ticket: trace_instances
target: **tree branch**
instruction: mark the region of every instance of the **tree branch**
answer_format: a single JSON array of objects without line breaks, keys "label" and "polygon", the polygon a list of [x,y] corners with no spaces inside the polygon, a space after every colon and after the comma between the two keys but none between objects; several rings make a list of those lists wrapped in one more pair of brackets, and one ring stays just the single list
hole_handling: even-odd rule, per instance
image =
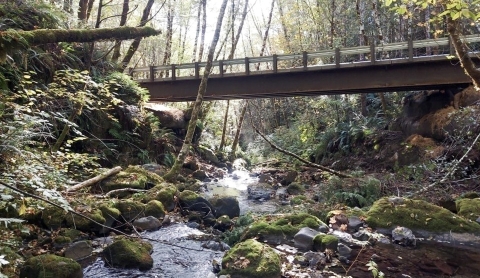
[{"label": "tree branch", "polygon": [[123,169],[119,166],[117,166],[95,177],[82,182],[67,189],[66,192],[69,192],[76,191],[84,187],[91,185],[100,181],[111,175],[115,174],[121,171]]}]

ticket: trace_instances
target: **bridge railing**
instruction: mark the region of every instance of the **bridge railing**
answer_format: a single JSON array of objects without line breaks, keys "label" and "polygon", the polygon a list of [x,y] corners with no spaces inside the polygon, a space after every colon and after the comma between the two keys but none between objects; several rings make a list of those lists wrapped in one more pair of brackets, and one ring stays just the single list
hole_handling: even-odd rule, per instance
[{"label": "bridge railing", "polygon": [[[454,52],[449,38],[443,38],[391,43],[378,46],[373,44],[369,46],[329,49],[311,53],[307,52],[256,57],[249,57],[226,60],[214,61],[210,78],[238,75],[245,75],[264,74],[291,71],[301,71],[348,67],[366,66],[376,64],[400,63],[436,59],[443,59]],[[183,79],[199,79],[204,71],[207,62],[190,63],[134,68],[130,68],[129,72],[133,78],[141,82],[168,81]],[[480,50],[480,34],[465,36],[461,39],[472,47],[472,51],[476,52]]]}]

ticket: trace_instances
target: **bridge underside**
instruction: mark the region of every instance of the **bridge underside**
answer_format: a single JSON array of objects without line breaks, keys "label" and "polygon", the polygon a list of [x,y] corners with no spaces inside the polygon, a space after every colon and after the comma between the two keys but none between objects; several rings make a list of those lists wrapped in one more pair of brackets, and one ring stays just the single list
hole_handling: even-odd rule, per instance
[{"label": "bridge underside", "polygon": [[[404,63],[393,63],[356,66],[336,68],[321,68],[317,70],[297,71],[261,74],[240,75],[209,78],[204,100],[237,99],[281,97],[308,96],[343,94],[353,94],[379,92],[388,92],[437,89],[451,87],[467,86],[471,84],[469,77],[465,74],[458,61],[444,59],[439,61],[428,61]],[[149,90],[151,101],[160,101],[171,102],[196,100],[200,79],[183,79],[185,80],[168,81],[140,82],[141,86]]]}]

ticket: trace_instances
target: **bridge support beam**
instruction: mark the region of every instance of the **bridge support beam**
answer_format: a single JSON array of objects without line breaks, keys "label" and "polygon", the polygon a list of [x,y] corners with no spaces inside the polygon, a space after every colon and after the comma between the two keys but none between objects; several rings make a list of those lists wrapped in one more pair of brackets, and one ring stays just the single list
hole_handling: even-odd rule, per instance
[{"label": "bridge support beam", "polygon": [[[324,68],[303,70],[303,67],[289,72],[268,73],[262,74],[252,72],[248,75],[240,75],[209,78],[207,90],[204,96],[204,100],[260,98],[342,94],[417,90],[439,88],[451,86],[466,86],[472,82],[456,62],[445,58],[444,60],[422,61],[409,62],[401,63],[394,63],[390,61],[376,61],[375,65],[369,65],[353,64],[349,67],[343,64],[341,68]],[[195,100],[200,80],[190,79],[181,80],[177,78],[177,81],[165,81],[145,82],[140,85],[150,90],[151,101],[186,101]]]}]

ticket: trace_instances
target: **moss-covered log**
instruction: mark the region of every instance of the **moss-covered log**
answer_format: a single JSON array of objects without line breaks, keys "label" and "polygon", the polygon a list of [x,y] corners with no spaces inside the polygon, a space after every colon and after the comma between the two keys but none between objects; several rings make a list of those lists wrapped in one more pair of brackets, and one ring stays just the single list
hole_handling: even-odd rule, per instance
[{"label": "moss-covered log", "polygon": [[[126,40],[157,35],[161,33],[161,32],[150,27],[120,27],[116,28],[82,29],[73,29],[69,30],[65,29],[41,29],[29,31],[20,31],[16,30],[0,31],[0,53],[3,56],[11,50],[34,45],[63,42],[90,42],[106,40]],[[4,57],[0,57],[3,61]]]}]

